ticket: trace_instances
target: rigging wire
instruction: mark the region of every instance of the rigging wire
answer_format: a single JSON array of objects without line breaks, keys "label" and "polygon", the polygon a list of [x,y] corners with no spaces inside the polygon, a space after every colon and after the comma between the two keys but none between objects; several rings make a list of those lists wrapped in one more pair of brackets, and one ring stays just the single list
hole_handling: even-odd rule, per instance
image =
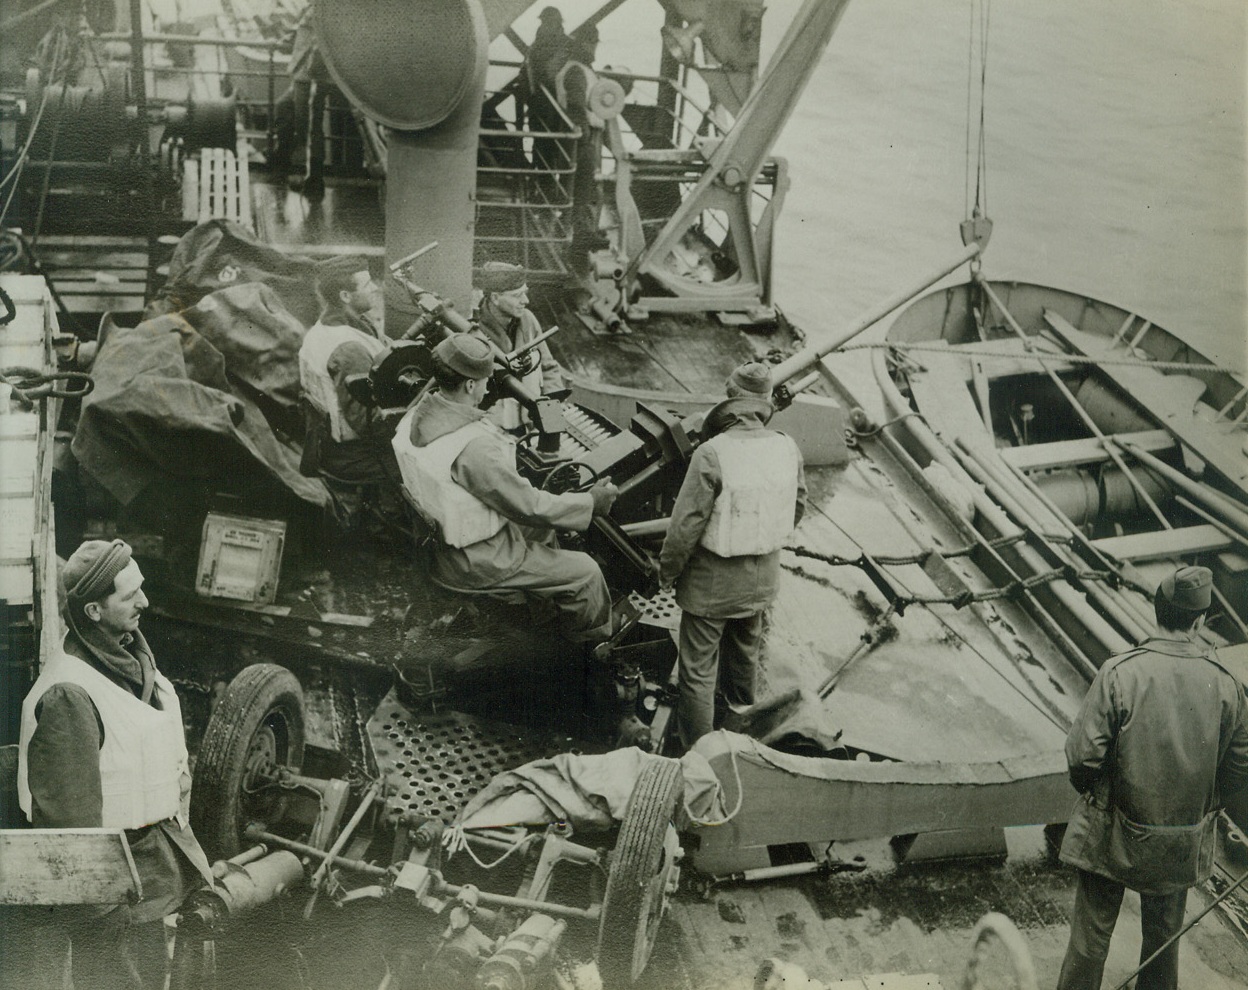
[{"label": "rigging wire", "polygon": [[[964,209],[967,218],[985,215],[988,207],[985,102],[991,0],[971,0],[969,7],[965,155]],[[974,174],[974,202],[972,207],[971,196],[972,122],[977,104],[978,110]],[[977,61],[979,70],[979,90],[977,98],[974,90],[975,70]],[[978,39],[978,53],[975,47]]]},{"label": "rigging wire", "polygon": [[[1030,695],[1004,670],[991,660],[969,637],[960,632],[942,615],[932,605],[917,601],[917,605],[944,628],[950,636],[965,646],[999,677],[1004,684],[1040,715],[1064,732],[1070,727],[1065,716],[1051,710],[1038,685],[1019,667],[1012,668],[1013,674],[1021,678],[1036,695]],[[819,506],[815,506],[816,511],[862,553],[867,553],[859,542],[835,519],[822,510]],[[894,573],[890,573],[890,577],[905,592],[915,595],[908,583]]]},{"label": "rigging wire", "polygon": [[980,72],[978,151],[977,156],[975,213],[980,212],[980,196],[981,182],[983,195],[982,212],[986,214],[988,207],[986,136],[985,111],[986,87],[991,0],[982,0],[981,15],[982,19],[980,37]]}]

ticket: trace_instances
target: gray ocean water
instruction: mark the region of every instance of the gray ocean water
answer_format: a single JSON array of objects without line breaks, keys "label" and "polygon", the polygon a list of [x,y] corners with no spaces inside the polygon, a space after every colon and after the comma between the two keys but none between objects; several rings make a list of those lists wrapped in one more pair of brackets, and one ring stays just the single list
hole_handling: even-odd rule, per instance
[{"label": "gray ocean water", "polygon": [[[1248,173],[1245,58],[1248,6],[1237,0],[1114,3],[1107,0],[994,0],[991,6],[985,111],[987,132],[987,206],[996,228],[983,264],[987,274],[1043,282],[1095,296],[1136,311],[1238,369],[1248,366]],[[842,324],[958,250],[957,222],[964,216],[969,15],[967,3],[854,0],[776,150],[790,158],[794,180],[780,232],[778,297],[807,327]]]},{"label": "gray ocean water", "polygon": [[[1234,367],[1248,367],[1248,6],[1241,0],[991,0],[985,110],[987,134],[986,203],[996,228],[983,265],[988,275],[1054,284],[1132,309]],[[775,150],[789,159],[793,179],[778,234],[777,299],[811,334],[835,330],[961,249],[956,226],[965,214],[969,0],[853,0]],[[650,52],[661,13],[642,31],[636,4],[603,21],[599,61],[620,58],[634,67]],[[800,0],[771,0],[764,18],[764,57],[800,6]],[[590,4],[564,2],[570,24],[589,13]]]},{"label": "gray ocean water", "polygon": [[[1240,0],[990,0],[985,108],[987,145],[986,204],[996,228],[983,264],[989,276],[1049,283],[1123,306],[1182,336],[1210,356],[1241,369],[1248,367],[1248,4]],[[966,119],[971,0],[853,0],[774,150],[788,159],[793,180],[778,230],[776,296],[783,308],[813,335],[834,331],[959,251],[958,223],[966,212]],[[661,6],[633,0],[602,21],[598,62],[652,72],[657,62]],[[764,64],[801,5],[801,0],[768,0],[763,25]],[[156,12],[184,16],[218,9],[221,0],[148,0]],[[592,0],[553,0],[572,27],[598,8]],[[514,23],[520,37],[532,39],[541,0]],[[496,58],[518,57],[502,37],[491,48]]]}]

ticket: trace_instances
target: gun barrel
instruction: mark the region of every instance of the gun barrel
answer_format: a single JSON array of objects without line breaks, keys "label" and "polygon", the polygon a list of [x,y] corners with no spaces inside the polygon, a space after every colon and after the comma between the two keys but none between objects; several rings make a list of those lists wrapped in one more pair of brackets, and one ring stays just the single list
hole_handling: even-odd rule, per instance
[{"label": "gun barrel", "polygon": [[804,348],[778,364],[772,370],[774,383],[782,383],[805,371],[812,365],[857,336],[955,270],[981,253],[983,246],[977,242],[967,247],[953,260],[943,265],[937,270],[923,277],[919,282],[896,294],[869,310],[852,323],[846,330],[830,339]]},{"label": "gun barrel", "polygon": [[392,273],[396,273],[408,264],[432,250],[438,247],[438,241],[434,240],[389,265],[389,269]]}]

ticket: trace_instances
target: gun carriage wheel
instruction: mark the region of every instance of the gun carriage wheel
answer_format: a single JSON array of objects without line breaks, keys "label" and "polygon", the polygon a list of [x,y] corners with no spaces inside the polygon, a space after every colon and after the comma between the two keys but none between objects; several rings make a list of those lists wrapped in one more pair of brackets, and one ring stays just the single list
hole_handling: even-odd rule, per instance
[{"label": "gun carriage wheel", "polygon": [[679,877],[678,859],[679,847],[672,819],[683,797],[683,777],[678,762],[669,760],[649,764],[642,772],[627,805],[617,844],[612,854],[600,918],[598,942],[598,964],[608,986],[632,984],[640,977],[653,951],[659,925],[667,909],[669,896]]},{"label": "gun carriage wheel", "polygon": [[289,793],[275,782],[276,771],[283,767],[297,772],[302,766],[306,724],[302,689],[291,671],[275,664],[254,664],[243,669],[230,683],[212,715],[204,735],[198,757],[191,801],[191,819],[197,835],[210,859],[229,858],[240,853],[242,832],[251,821],[261,821],[270,831],[284,816]]}]

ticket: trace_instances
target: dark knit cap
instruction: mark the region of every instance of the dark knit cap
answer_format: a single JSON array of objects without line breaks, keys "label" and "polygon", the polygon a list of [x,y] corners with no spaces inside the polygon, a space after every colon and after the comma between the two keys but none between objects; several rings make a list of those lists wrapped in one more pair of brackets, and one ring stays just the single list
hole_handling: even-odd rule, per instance
[{"label": "dark knit cap", "polygon": [[521,266],[501,261],[489,261],[483,266],[478,286],[485,292],[505,292],[517,290],[527,283],[527,274],[525,269]]},{"label": "dark knit cap", "polygon": [[113,592],[115,578],[132,561],[131,547],[119,538],[110,542],[101,540],[87,540],[70,557],[62,569],[62,576],[68,598],[73,602],[84,604],[102,599]]},{"label": "dark knit cap", "polygon": [[436,358],[452,370],[468,379],[477,380],[487,378],[493,373],[494,365],[493,354],[489,345],[477,336],[467,333],[457,333],[443,340],[434,348],[433,353]]},{"label": "dark knit cap", "polygon": [[772,378],[769,366],[758,362],[746,362],[732,371],[727,381],[727,390],[729,395],[737,394],[770,397],[772,390]]}]

